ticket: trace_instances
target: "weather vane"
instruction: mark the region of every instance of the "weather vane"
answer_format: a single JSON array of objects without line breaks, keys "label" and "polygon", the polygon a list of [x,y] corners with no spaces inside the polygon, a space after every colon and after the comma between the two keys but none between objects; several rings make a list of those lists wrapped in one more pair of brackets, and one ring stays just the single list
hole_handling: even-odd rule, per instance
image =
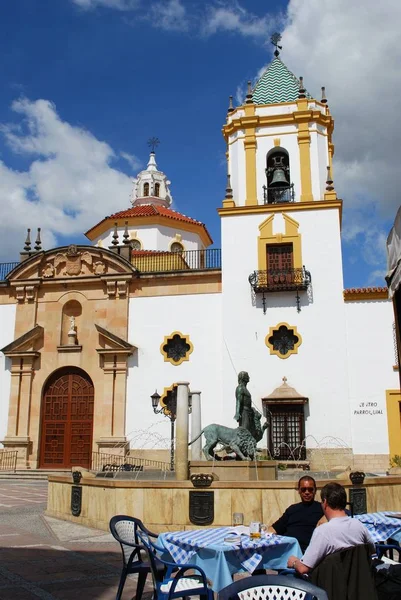
[{"label": "weather vane", "polygon": [[277,58],[279,55],[279,50],[283,49],[281,48],[283,47],[279,45],[279,43],[281,40],[281,34],[276,32],[271,37],[271,42],[275,47],[276,48],[274,54]]},{"label": "weather vane", "polygon": [[148,141],[148,145],[151,149],[152,154],[153,153],[155,152],[155,148],[160,144],[160,140],[156,137],[151,137]]}]

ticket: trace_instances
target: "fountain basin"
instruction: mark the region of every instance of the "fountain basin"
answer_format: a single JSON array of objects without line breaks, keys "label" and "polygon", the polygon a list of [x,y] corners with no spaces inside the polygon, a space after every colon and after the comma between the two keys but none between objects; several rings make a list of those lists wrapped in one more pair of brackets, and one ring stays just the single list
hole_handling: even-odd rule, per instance
[{"label": "fountain basin", "polygon": [[[189,520],[189,498],[194,489],[191,481],[138,481],[89,478],[84,473],[80,485],[82,489],[82,504],[80,516],[74,517],[71,513],[71,491],[73,484],[71,477],[49,476],[48,505],[46,515],[100,529],[107,530],[110,518],[117,514],[128,514],[139,518],[152,530],[159,532],[197,528]],[[213,481],[207,492],[214,491],[214,518],[212,526],[224,526],[231,525],[233,512],[240,512],[244,514],[244,523],[249,524],[252,520],[270,524],[280,516],[289,505],[299,501],[295,481],[260,481]],[[363,486],[367,491],[367,512],[395,510],[401,505],[401,477],[388,477],[366,478]],[[336,480],[349,490],[352,486],[349,479]],[[317,481],[318,491],[327,483],[327,479]]]},{"label": "fountain basin", "polygon": [[190,461],[189,467],[190,475],[202,473],[212,473],[218,481],[264,481],[277,479],[277,461],[239,461],[233,460],[211,461],[202,460],[204,461]]}]

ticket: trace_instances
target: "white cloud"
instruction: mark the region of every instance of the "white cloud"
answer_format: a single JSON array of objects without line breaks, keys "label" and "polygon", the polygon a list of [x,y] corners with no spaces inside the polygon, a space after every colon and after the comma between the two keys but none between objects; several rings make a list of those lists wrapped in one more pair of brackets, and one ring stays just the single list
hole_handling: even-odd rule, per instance
[{"label": "white cloud", "polygon": [[186,8],[182,5],[180,0],[165,0],[151,4],[149,16],[146,18],[151,22],[152,26],[168,31],[187,31],[190,24],[187,15]]},{"label": "white cloud", "polygon": [[140,159],[136,156],[132,154],[130,154],[126,152],[120,152],[120,156],[128,163],[134,172],[136,172],[142,167],[142,163]]},{"label": "white cloud", "polygon": [[94,137],[90,132],[61,120],[54,105],[45,100],[31,101],[24,98],[13,103],[12,108],[21,117],[18,125],[2,125],[0,130],[12,151],[28,158],[31,162],[28,170],[24,172],[14,171],[0,162],[0,194],[4,199],[0,224],[0,234],[2,241],[3,260],[17,256],[23,245],[26,227],[42,227],[43,248],[49,248],[56,244],[58,235],[63,234],[71,236],[80,234],[106,215],[128,206],[131,187],[130,178],[110,165],[118,157],[110,146]]},{"label": "white cloud", "polygon": [[135,9],[138,7],[140,0],[72,0],[72,2],[81,8],[86,10],[90,10],[94,9],[98,7],[104,7],[111,8],[123,11],[127,11]]},{"label": "white cloud", "polygon": [[221,31],[238,33],[246,37],[262,38],[266,38],[267,34],[278,21],[279,17],[267,14],[262,18],[249,12],[236,2],[225,3],[220,2],[217,4],[208,6],[206,10],[206,19],[202,27],[202,31],[205,36],[213,35]]}]

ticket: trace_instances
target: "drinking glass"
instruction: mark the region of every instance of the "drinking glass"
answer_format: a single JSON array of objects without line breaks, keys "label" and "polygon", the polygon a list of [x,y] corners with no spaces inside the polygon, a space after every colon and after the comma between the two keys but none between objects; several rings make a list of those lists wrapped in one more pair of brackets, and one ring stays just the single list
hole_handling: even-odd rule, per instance
[{"label": "drinking glass", "polygon": [[232,516],[232,522],[233,526],[236,526],[243,525],[244,520],[244,516],[243,513],[238,512],[234,512]]}]

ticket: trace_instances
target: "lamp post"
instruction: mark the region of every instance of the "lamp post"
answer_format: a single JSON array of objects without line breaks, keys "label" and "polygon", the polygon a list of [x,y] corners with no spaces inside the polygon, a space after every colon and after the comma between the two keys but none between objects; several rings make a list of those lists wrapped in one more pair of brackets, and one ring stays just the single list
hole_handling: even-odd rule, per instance
[{"label": "lamp post", "polygon": [[[162,405],[159,404],[161,397],[156,390],[151,396],[152,407],[155,414],[159,414],[162,413],[170,419],[171,424],[170,435],[171,439],[170,450],[170,470],[174,472],[174,465],[175,461],[174,450],[175,425],[177,406],[177,389],[175,385],[173,389],[168,391],[165,397]],[[188,407],[188,412],[191,413],[192,409],[192,399],[191,394],[189,394]]]}]

